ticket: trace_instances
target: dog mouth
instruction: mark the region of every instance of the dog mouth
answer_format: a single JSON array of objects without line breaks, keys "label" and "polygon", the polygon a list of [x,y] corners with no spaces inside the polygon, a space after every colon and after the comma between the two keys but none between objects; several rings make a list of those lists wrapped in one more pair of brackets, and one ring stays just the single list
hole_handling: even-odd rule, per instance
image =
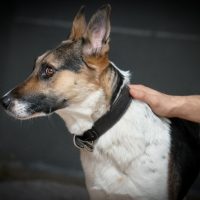
[{"label": "dog mouth", "polygon": [[26,120],[38,117],[46,116],[46,114],[44,113],[35,113],[37,112],[33,113],[18,112],[14,112],[10,110],[6,110],[7,114],[17,119],[22,120]]},{"label": "dog mouth", "polygon": [[46,113],[33,110],[31,107],[31,104],[26,102],[15,100],[14,99],[6,109],[6,112],[11,116],[17,119],[24,120],[30,119],[36,117],[48,115]]},{"label": "dog mouth", "polygon": [[37,95],[39,96],[34,96],[24,97],[19,99],[15,98],[9,98],[5,96],[1,99],[1,102],[4,108],[9,115],[13,117],[18,119],[23,120],[49,115],[56,111],[56,110],[61,109],[67,106],[67,100],[59,100],[59,101],[54,97],[49,97],[42,95]]}]

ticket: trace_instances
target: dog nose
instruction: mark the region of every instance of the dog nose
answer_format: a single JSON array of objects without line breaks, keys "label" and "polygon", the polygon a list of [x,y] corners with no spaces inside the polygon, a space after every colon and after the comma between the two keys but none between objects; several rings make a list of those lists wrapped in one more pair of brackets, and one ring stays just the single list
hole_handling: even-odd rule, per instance
[{"label": "dog nose", "polygon": [[11,96],[9,94],[4,96],[1,98],[1,103],[5,109],[7,109],[11,102]]}]

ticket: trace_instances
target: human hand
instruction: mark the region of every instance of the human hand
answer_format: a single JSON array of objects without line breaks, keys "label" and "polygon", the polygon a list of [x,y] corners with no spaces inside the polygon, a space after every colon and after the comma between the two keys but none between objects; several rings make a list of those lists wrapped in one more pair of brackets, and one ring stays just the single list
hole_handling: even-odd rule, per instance
[{"label": "human hand", "polygon": [[143,85],[129,85],[130,90],[130,94],[136,99],[146,102],[151,108],[153,112],[160,116],[167,117],[173,117],[173,108],[174,110],[176,106],[176,102],[178,97],[165,94],[157,91],[153,89],[147,87]]},{"label": "human hand", "polygon": [[176,117],[181,118],[195,122],[200,123],[200,95],[179,96],[168,95],[155,90],[142,85],[131,85],[129,86],[130,90],[130,94],[136,99],[146,102],[151,108],[153,112],[160,116],[169,118],[172,117]]}]

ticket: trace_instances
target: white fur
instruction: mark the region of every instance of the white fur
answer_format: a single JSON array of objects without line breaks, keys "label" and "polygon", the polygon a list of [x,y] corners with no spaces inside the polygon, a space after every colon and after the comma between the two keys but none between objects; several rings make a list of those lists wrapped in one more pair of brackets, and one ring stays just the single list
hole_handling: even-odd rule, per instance
[{"label": "white fur", "polygon": [[24,120],[28,119],[42,116],[46,116],[46,114],[44,113],[36,113],[31,115],[29,114],[31,113],[26,110],[30,109],[30,104],[28,102],[22,101],[16,99],[12,101],[12,104],[11,111],[7,111],[8,113],[14,117],[19,119]]},{"label": "white fur", "polygon": [[[100,137],[96,142],[94,150],[92,153],[81,149],[81,159],[86,179],[86,183],[91,199],[96,200],[102,200],[106,199],[117,200],[129,199],[140,200],[164,200],[168,199],[168,167],[170,143],[169,126],[169,121],[166,119],[161,119],[154,115],[149,107],[145,104],[136,100],[133,100],[130,106],[122,118],[109,130]],[[105,105],[105,98],[103,90],[99,89],[91,94],[79,105],[75,104],[63,109],[56,111],[64,120],[70,132],[79,135],[93,126],[95,120],[104,114],[108,110],[108,106]],[[129,73],[121,71],[112,63],[125,77],[123,85],[129,83]]]},{"label": "white fur", "polygon": [[69,131],[74,134],[79,135],[83,134],[83,132],[84,132],[92,127],[96,119],[103,115],[106,109],[106,105],[104,104],[105,100],[105,97],[102,89],[98,89],[100,90],[94,91],[95,92],[89,94],[87,98],[81,103],[78,103],[70,104],[70,106],[60,110],[57,110],[56,113],[64,120]]},{"label": "white fur", "polygon": [[99,138],[95,145],[94,152],[81,151],[81,159],[86,178],[86,183],[91,199],[97,200],[100,199],[116,199],[153,200],[163,200],[167,199],[168,180],[167,176],[168,172],[168,161],[170,144],[169,127],[169,122],[166,120],[162,120],[155,116],[147,105],[138,101],[134,100],[125,114],[116,125]]},{"label": "white fur", "polygon": [[128,71],[124,71],[120,69],[111,61],[109,61],[111,64],[113,66],[123,75],[124,79],[122,86],[122,88],[125,84],[129,84],[130,80],[130,72]]},{"label": "white fur", "polygon": [[119,90],[118,94],[115,99],[116,100],[120,94],[122,88],[126,85],[130,83],[130,72],[128,71],[124,71],[120,69],[111,61],[110,60],[111,65],[115,67],[123,76],[124,78],[123,83],[120,90]]},{"label": "white fur", "polygon": [[14,114],[15,113],[16,116],[20,118],[24,118],[29,116],[30,115],[27,111],[28,107],[28,103],[19,101],[17,100],[15,100],[12,102],[13,104],[12,110]]}]

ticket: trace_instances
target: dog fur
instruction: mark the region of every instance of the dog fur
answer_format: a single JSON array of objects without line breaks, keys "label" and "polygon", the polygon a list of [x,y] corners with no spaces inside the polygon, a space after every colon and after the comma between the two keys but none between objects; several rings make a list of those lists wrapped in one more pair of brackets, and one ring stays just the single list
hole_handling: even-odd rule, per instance
[{"label": "dog fur", "polygon": [[[163,200],[176,200],[183,199],[197,175],[199,170],[199,137],[198,126],[193,123],[178,119],[172,119],[160,118],[153,113],[147,104],[134,99],[122,118],[109,130],[98,139],[95,143],[93,152],[81,150],[81,159],[86,179],[86,183],[89,193],[91,199],[98,200],[106,199]],[[71,32],[67,40],[63,41],[59,46],[46,52],[37,58],[34,69],[30,76],[21,84],[6,94],[1,101],[7,112],[14,117],[22,120],[41,116],[45,116],[55,112],[63,119],[69,131],[76,135],[81,135],[93,126],[94,122],[109,111],[111,105],[118,97],[122,88],[129,84],[129,73],[119,70],[108,58],[109,46],[110,24],[110,6],[107,5],[100,8],[92,17],[87,26],[84,15],[84,7],[81,8],[74,19]]]}]

